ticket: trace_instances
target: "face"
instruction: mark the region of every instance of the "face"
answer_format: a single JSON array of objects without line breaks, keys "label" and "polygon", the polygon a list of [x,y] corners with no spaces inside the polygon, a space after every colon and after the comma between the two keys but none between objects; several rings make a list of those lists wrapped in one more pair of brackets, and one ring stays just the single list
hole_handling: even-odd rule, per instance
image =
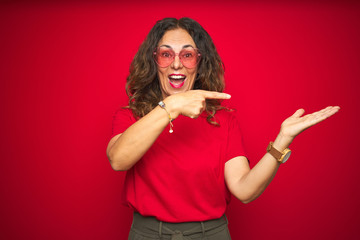
[{"label": "face", "polygon": [[[162,49],[168,49],[165,51],[175,52],[175,56],[174,60],[169,66],[163,67],[157,65],[158,71],[158,76],[163,97],[164,98],[173,94],[184,92],[192,89],[194,84],[197,72],[197,66],[186,67],[182,64],[188,65],[186,63],[188,54],[187,53],[188,49],[196,49],[196,45],[192,38],[187,32],[186,30],[180,28],[176,29],[167,31],[159,42],[157,47],[159,47]],[[181,63],[180,58],[183,58]],[[181,55],[177,54],[181,52]],[[163,54],[167,54],[166,52]]]}]

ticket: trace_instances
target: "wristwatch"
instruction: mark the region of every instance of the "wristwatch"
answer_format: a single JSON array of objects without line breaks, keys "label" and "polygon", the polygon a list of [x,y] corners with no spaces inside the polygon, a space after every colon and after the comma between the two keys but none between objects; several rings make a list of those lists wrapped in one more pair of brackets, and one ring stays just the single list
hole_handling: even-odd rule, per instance
[{"label": "wristwatch", "polygon": [[273,142],[270,142],[267,148],[267,152],[271,154],[277,161],[281,163],[285,163],[289,158],[291,154],[291,150],[288,148],[287,148],[282,152],[279,151],[273,147]]}]

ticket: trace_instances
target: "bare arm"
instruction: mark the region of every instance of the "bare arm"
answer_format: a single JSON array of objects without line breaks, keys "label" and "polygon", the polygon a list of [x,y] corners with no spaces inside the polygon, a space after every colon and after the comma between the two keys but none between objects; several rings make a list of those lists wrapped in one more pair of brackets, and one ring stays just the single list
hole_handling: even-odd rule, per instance
[{"label": "bare arm", "polygon": [[114,170],[127,170],[133,166],[146,152],[169,123],[168,117],[166,112],[158,106],[148,114],[136,122],[132,125],[123,133],[112,138],[109,143],[107,149],[107,154],[110,161],[111,165]]},{"label": "bare arm", "polygon": [[[273,179],[280,165],[280,164],[271,154],[266,153],[262,158],[251,170],[245,157],[237,157],[230,160],[225,164],[225,180],[231,193],[241,201],[247,203],[252,201],[259,197]],[[322,121],[336,113],[339,109],[339,107],[328,107],[324,109],[314,113],[303,116],[304,110],[302,109],[297,110],[293,115],[285,120],[282,124],[280,132],[275,140],[273,145],[277,150],[282,151],[289,146],[296,136],[306,129]]]},{"label": "bare arm", "polygon": [[[169,119],[166,111],[158,106],[152,110],[152,111],[132,125],[125,131],[121,134],[117,135],[110,140],[107,149],[107,155],[111,165],[114,170],[128,170],[142,157],[155,141],[161,133],[169,124]],[[199,90],[192,90],[183,93],[175,94],[164,99],[167,111],[168,111],[173,119],[176,119],[180,114],[188,117],[195,118],[199,116],[204,110],[206,106],[205,103],[207,98],[220,99],[226,99],[230,98],[230,95],[223,93]]]}]

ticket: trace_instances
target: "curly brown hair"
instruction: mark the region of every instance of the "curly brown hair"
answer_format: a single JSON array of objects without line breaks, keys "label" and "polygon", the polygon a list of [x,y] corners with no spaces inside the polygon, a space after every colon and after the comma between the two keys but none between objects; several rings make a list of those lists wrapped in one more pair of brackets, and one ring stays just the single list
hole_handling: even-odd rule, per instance
[{"label": "curly brown hair", "polygon": [[[153,52],[156,47],[163,36],[167,31],[179,28],[186,30],[193,39],[201,54],[201,59],[198,66],[196,80],[193,89],[200,89],[204,90],[222,92],[225,86],[224,81],[224,72],[223,63],[210,36],[200,24],[194,20],[189,18],[183,18],[179,19],[173,18],[165,18],[156,22],[144,41],[141,45],[132,62],[130,68],[130,73],[127,78],[126,91],[129,98],[129,107],[136,118],[140,118],[144,116],[157,106],[158,102],[162,100],[162,93],[160,88],[160,84],[158,79],[156,62],[153,58]],[[206,99],[206,105],[207,121],[212,124],[218,125],[214,117],[217,110],[224,109],[221,105],[221,101],[216,99]]]}]

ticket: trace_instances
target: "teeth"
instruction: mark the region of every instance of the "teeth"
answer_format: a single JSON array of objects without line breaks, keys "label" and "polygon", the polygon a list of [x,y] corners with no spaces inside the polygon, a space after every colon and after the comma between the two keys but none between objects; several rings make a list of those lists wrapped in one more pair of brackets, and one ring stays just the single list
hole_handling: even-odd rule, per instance
[{"label": "teeth", "polygon": [[182,76],[172,75],[173,76],[169,76],[169,78],[174,79],[182,79],[186,77]]}]

